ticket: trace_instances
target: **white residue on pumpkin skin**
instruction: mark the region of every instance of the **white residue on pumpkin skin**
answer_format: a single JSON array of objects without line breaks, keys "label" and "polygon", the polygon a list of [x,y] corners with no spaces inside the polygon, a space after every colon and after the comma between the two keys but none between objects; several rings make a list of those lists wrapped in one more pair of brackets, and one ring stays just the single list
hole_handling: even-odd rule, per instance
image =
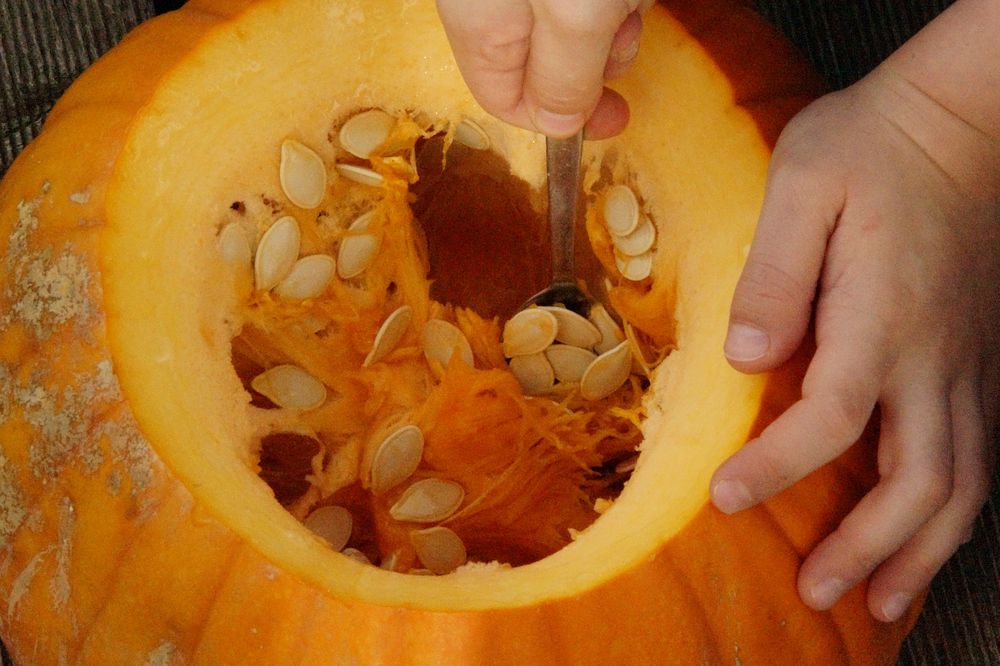
[{"label": "white residue on pumpkin skin", "polygon": [[37,212],[43,197],[21,202],[17,206],[18,217],[9,238],[3,271],[11,278],[3,296],[12,303],[9,311],[0,318],[0,331],[5,330],[12,322],[20,321],[41,341],[48,339],[59,327],[69,322],[84,326],[90,323],[95,315],[90,291],[99,291],[92,270],[80,256],[74,253],[67,243],[57,255],[50,246],[37,250],[32,249],[31,237],[41,224]]},{"label": "white residue on pumpkin skin", "polygon": [[70,497],[64,497],[59,503],[57,533],[56,556],[56,570],[50,582],[50,590],[54,608],[61,612],[65,612],[71,593],[69,574],[72,550],[72,545],[76,527],[76,520],[75,507]]},{"label": "white residue on pumpkin skin", "polygon": [[15,612],[20,601],[28,591],[44,558],[46,557],[53,551],[54,547],[49,547],[38,552],[30,559],[25,567],[13,580],[8,596],[7,619],[15,618]]},{"label": "white residue on pumpkin skin", "polygon": [[94,316],[91,299],[88,294],[94,282],[90,268],[69,247],[65,247],[56,257],[49,247],[24,258],[14,272],[16,288],[11,295],[14,303],[11,315],[14,319],[22,321],[38,339],[44,341],[59,327],[69,322],[86,325]]},{"label": "white residue on pumpkin skin", "polygon": [[9,368],[0,362],[0,423],[4,422],[11,417],[13,403],[12,399],[13,383],[13,377]]},{"label": "white residue on pumpkin skin", "polygon": [[[109,360],[85,363],[86,372],[75,375],[61,371],[51,354],[30,354],[17,366],[0,364],[0,424],[16,420],[30,427],[26,468],[19,470],[0,452],[0,543],[10,548],[14,533],[23,527],[40,533],[45,519],[38,509],[29,517],[24,483],[17,475],[30,473],[45,485],[56,478],[66,465],[75,460],[83,473],[94,473],[104,461],[103,452],[89,434],[111,402],[122,397]],[[93,330],[102,324],[94,300],[100,291],[88,258],[74,253],[72,245],[66,242],[58,252],[34,239],[42,224],[37,211],[49,187],[43,187],[41,196],[17,205],[17,216],[1,259],[0,270],[7,277],[1,297],[0,336],[16,326],[35,339],[31,347],[41,348],[65,327],[72,327],[70,334],[76,345],[92,344]],[[8,617],[13,617],[32,586],[46,584],[53,608],[65,611],[71,596],[69,572],[76,521],[74,504],[67,496],[58,501],[54,543],[35,552],[11,583],[6,595]],[[54,556],[54,571],[42,581],[39,576],[44,559]],[[69,376],[60,381],[53,378]]]},{"label": "white residue on pumpkin skin", "polygon": [[105,384],[98,368],[95,372],[76,377],[73,384],[61,386],[45,386],[49,368],[32,372],[27,382],[14,386],[13,395],[15,404],[22,409],[24,421],[33,428],[36,434],[28,452],[29,467],[37,479],[50,479],[56,477],[64,467],[75,459],[79,460],[85,473],[92,474],[104,461],[99,442],[90,435],[101,419],[102,408],[107,406],[111,396],[118,394],[117,382],[110,385]]},{"label": "white residue on pumpkin skin", "polygon": [[36,534],[40,533],[44,525],[44,517],[42,511],[35,507],[24,522],[25,528]]},{"label": "white residue on pumpkin skin", "polygon": [[131,413],[127,413],[115,421],[108,421],[101,424],[99,434],[107,437],[110,442],[112,460],[124,466],[131,481],[131,494],[135,496],[144,491],[153,478],[153,469],[152,458],[148,443],[142,435]]},{"label": "white residue on pumpkin skin", "polygon": [[18,219],[8,238],[8,245],[5,260],[5,273],[12,274],[19,259],[28,253],[28,238],[38,227],[39,221],[36,215],[37,208],[41,201],[41,196],[27,202],[21,200],[17,207]]},{"label": "white residue on pumpkin skin", "polygon": [[[6,544],[11,535],[15,532],[25,519],[27,512],[23,491],[17,481],[16,472],[4,454],[0,451],[0,545]],[[3,390],[1,378],[0,380],[0,391]]]},{"label": "white residue on pumpkin skin", "polygon": [[[150,500],[142,494],[153,478],[156,459],[128,407],[122,404],[122,395],[112,363],[103,346],[104,331],[99,272],[88,249],[65,242],[57,252],[39,234],[47,225],[40,208],[49,189],[46,185],[38,197],[17,205],[17,216],[0,259],[0,274],[6,276],[0,285],[0,337],[15,326],[34,338],[31,347],[43,350],[55,344],[62,347],[57,359],[52,353],[30,354],[17,365],[0,365],[0,423],[18,419],[30,428],[25,469],[18,470],[0,456],[0,546],[25,522],[28,509],[24,494],[29,478],[18,479],[18,473],[31,476],[46,485],[56,480],[69,466],[88,477],[106,466],[109,494],[114,495],[126,484],[137,505],[136,520],[149,513]],[[60,505],[57,552],[68,563],[59,569],[51,582],[54,601],[69,600],[68,551],[75,519],[71,505]]]},{"label": "white residue on pumpkin skin", "polygon": [[84,191],[75,192],[71,193],[68,198],[73,203],[80,205],[84,205],[89,203],[91,195],[89,190],[82,190]]},{"label": "white residue on pumpkin skin", "polygon": [[183,658],[175,644],[168,640],[163,640],[158,646],[147,655],[143,666],[170,666],[183,663]]}]

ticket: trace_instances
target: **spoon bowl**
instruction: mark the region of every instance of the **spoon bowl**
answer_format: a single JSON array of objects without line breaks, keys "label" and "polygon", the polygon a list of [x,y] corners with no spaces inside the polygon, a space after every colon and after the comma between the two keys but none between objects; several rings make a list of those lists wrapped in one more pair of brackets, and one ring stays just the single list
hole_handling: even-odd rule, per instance
[{"label": "spoon bowl", "polygon": [[530,298],[525,302],[521,309],[533,306],[546,306],[561,305],[585,317],[589,315],[592,301],[574,282],[553,282],[547,287]]}]

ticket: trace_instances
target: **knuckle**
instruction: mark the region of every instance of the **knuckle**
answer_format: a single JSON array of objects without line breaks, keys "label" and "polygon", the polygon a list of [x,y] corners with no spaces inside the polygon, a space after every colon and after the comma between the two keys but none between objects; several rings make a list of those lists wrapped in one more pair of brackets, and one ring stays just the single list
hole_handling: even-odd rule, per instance
[{"label": "knuckle", "polygon": [[754,488],[754,494],[761,499],[768,497],[788,487],[797,480],[797,476],[789,460],[778,453],[777,449],[766,434],[762,433],[759,445],[753,453],[750,478],[748,480]]},{"label": "knuckle", "polygon": [[843,522],[831,538],[836,540],[837,550],[847,568],[858,578],[865,576],[876,568],[884,559],[883,555],[874,547],[872,538],[868,530],[862,527],[858,521],[852,520],[850,515]]},{"label": "knuckle", "polygon": [[849,444],[860,436],[868,420],[871,410],[866,401],[862,400],[861,396],[843,391],[832,392],[810,395],[809,398],[816,423],[824,436]]},{"label": "knuckle", "polygon": [[564,113],[575,113],[585,109],[592,108],[599,98],[600,90],[593,90],[582,81],[546,81],[543,75],[536,75],[536,79],[532,83],[533,96],[538,105],[550,111]]},{"label": "knuckle", "polygon": [[[800,219],[805,216],[815,216],[816,211],[823,211],[828,225],[832,223],[839,211],[830,209],[832,199],[838,198],[833,194],[838,189],[832,185],[840,179],[830,165],[817,162],[807,149],[801,149],[793,142],[789,142],[780,153],[776,153],[768,171],[765,199],[765,208],[773,208],[777,205],[782,211],[783,221]],[[832,232],[832,228],[827,228],[827,233]]]},{"label": "knuckle", "polygon": [[481,36],[474,44],[476,64],[483,69],[492,72],[504,73],[523,69],[525,62],[525,56],[530,46],[530,37],[509,30],[489,28],[482,31]]},{"label": "knuckle", "polygon": [[960,544],[956,542],[950,544],[941,552],[919,549],[909,555],[905,566],[908,572],[908,579],[918,582],[920,587],[929,582],[945,562],[957,549]]},{"label": "knuckle", "polygon": [[799,154],[795,149],[794,145],[787,145],[787,141],[783,151],[777,152],[770,166],[768,176],[768,187],[772,190],[778,190],[791,193],[806,193],[816,188],[818,182],[823,182],[822,178],[826,177],[812,161]]},{"label": "knuckle", "polygon": [[801,279],[768,257],[753,257],[745,266],[737,286],[734,301],[734,313],[743,318],[755,321],[767,320],[775,309],[784,310],[790,304],[811,302],[814,290]]},{"label": "knuckle", "polygon": [[627,3],[612,3],[601,0],[596,1],[590,0],[583,1],[577,0],[555,0],[547,3],[546,12],[553,25],[562,32],[577,35],[592,35],[613,32],[629,13]]},{"label": "knuckle", "polygon": [[952,495],[953,489],[953,479],[950,470],[943,467],[935,467],[924,472],[914,480],[915,502],[915,511],[929,516],[941,510],[948,502]]},{"label": "knuckle", "polygon": [[993,487],[992,479],[989,473],[989,465],[980,465],[964,474],[957,474],[954,478],[954,491],[953,495],[954,501],[961,503],[961,508],[967,511],[970,519],[976,514],[989,497]]}]

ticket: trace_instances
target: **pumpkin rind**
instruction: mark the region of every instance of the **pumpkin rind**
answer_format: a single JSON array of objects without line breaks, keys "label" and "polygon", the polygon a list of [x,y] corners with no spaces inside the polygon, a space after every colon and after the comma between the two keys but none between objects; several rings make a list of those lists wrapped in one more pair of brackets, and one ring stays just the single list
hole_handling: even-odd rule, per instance
[{"label": "pumpkin rind", "polygon": [[[679,346],[653,379],[654,395],[704,394],[734,410],[724,433],[708,407],[677,412],[674,405],[651,404],[641,466],[623,497],[580,540],[546,560],[510,571],[405,580],[325,552],[268,496],[263,485],[235,499],[206,490],[205,481],[247,475],[247,460],[205,451],[207,472],[196,465],[198,447],[224,449],[238,416],[213,422],[190,418],[188,402],[214,398],[217,413],[240,414],[238,386],[214,396],[195,373],[153,371],[155,361],[176,372],[175,355],[222,355],[218,329],[183,326],[213,321],[210,315],[177,313],[133,288],[149,268],[133,252],[138,223],[154,242],[196,238],[213,220],[134,218],[142,200],[186,196],[165,179],[160,192],[135,185],[155,182],[154,147],[164,153],[164,171],[189,148],[184,130],[198,115],[173,115],[205,59],[224,53],[245,55],[229,81],[208,81],[236,89],[263,66],[280,74],[285,62],[261,61],[248,37],[262,25],[322,24],[354,31],[397,16],[397,3],[191,0],[183,10],[143,25],[81,77],[53,110],[39,139],[24,151],[0,186],[0,501],[2,634],[18,663],[363,663],[367,664],[514,663],[891,663],[917,611],[888,626],[869,617],[860,585],[828,613],[811,612],[797,599],[794,582],[799,563],[876,479],[871,439],[757,509],[726,518],[707,504],[707,475],[752,430],[769,421],[796,397],[801,361],[765,379],[736,376],[720,357],[725,312],[762,190],[769,141],[814,88],[783,45],[744,9],[722,0],[674,4],[650,17],[637,70],[620,85],[634,109],[629,167],[652,208],[684,218],[712,217],[699,244],[660,232],[658,267],[677,277],[611,294],[616,308]],[[477,112],[451,61],[430,2],[407,5],[408,30],[442,81],[434,90],[455,89],[453,106],[435,110],[455,118]],[[539,184],[539,145],[524,134],[507,133],[507,158],[529,183]],[[663,174],[657,161],[672,153],[730,157],[731,164],[691,163],[691,174]],[[690,90],[649,85],[668,69],[688,74]],[[728,196],[707,201],[684,196],[717,178]],[[665,519],[635,499],[673,499],[678,515]],[[148,257],[170,282],[177,267],[155,252]],[[718,436],[701,455],[670,450]],[[188,288],[218,277],[176,276]],[[330,109],[304,109],[306,127]],[[592,166],[606,155],[599,145],[589,151]],[[157,393],[150,379],[174,378]],[[407,69],[394,92],[417,76]]]}]

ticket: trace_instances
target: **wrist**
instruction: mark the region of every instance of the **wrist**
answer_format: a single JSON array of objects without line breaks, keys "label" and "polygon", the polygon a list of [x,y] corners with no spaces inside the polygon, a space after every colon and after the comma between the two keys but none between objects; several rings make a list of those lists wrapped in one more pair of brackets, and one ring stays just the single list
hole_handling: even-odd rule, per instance
[{"label": "wrist", "polygon": [[994,140],[1000,140],[1000,62],[1000,0],[958,0],[888,58],[885,64],[960,118]]},{"label": "wrist", "polygon": [[[939,94],[940,90],[928,86],[934,82],[914,75],[907,67],[900,67],[899,59],[889,59],[856,85],[874,113],[893,127],[922,153],[962,194],[981,200],[1000,201],[1000,133],[992,134],[973,118],[967,116],[962,105],[949,104],[947,96]],[[1000,116],[1000,103],[995,112]]]}]

